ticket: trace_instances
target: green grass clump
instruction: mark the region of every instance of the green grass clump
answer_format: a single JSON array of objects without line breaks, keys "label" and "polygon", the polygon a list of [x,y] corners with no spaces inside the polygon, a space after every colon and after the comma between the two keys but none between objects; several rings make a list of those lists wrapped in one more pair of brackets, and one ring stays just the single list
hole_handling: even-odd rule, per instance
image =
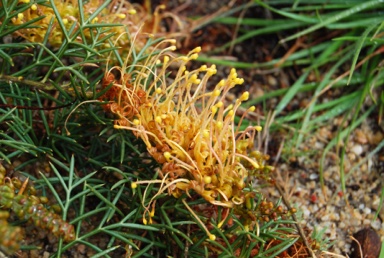
[{"label": "green grass clump", "polygon": [[[228,11],[228,15],[247,8],[262,8],[265,12],[270,14],[269,19],[252,18],[220,17],[215,20],[220,23],[238,25],[238,36],[233,40],[214,50],[214,53],[224,51],[232,46],[254,38],[272,38],[279,37],[279,44],[276,48],[285,48],[285,52],[280,56],[264,62],[247,63],[217,60],[201,56],[200,61],[232,66],[245,69],[258,69],[271,73],[280,69],[298,74],[291,86],[271,91],[247,102],[245,106],[261,106],[261,110],[266,109],[270,100],[279,98],[272,115],[271,131],[281,131],[290,135],[285,143],[286,147],[282,157],[303,156],[307,155],[301,150],[303,143],[315,133],[317,129],[328,124],[335,119],[342,121],[334,138],[330,139],[321,155],[319,172],[322,188],[326,182],[323,174],[329,152],[336,150],[339,157],[341,184],[341,188],[344,193],[346,178],[343,164],[347,144],[353,131],[370,117],[377,121],[377,127],[383,124],[384,96],[383,85],[384,75],[382,66],[383,44],[383,29],[384,19],[382,15],[384,6],[381,0],[363,1],[291,1],[279,0],[266,2],[256,0],[248,5]],[[292,109],[291,102],[303,93],[310,99],[305,106]],[[365,161],[382,150],[384,143],[382,142],[366,155]],[[360,162],[351,171],[358,169]],[[328,100],[328,95],[336,95]]]}]

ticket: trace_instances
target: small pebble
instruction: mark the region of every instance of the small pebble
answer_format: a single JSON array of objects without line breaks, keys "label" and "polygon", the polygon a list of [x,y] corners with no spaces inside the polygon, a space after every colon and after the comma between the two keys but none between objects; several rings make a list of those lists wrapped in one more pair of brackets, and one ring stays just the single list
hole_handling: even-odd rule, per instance
[{"label": "small pebble", "polygon": [[306,218],[308,218],[310,215],[311,214],[309,210],[305,208],[303,208],[303,216]]},{"label": "small pebble", "polygon": [[311,174],[310,174],[309,178],[310,180],[314,180],[318,178],[319,177],[318,174],[314,173],[313,173]]},{"label": "small pebble", "polygon": [[318,142],[316,142],[314,146],[315,149],[323,149],[324,147],[324,143]]},{"label": "small pebble", "polygon": [[327,214],[321,217],[322,222],[323,221],[329,221],[329,215]]},{"label": "small pebble", "polygon": [[371,227],[376,230],[379,230],[381,228],[382,224],[379,220],[378,220],[371,222]]},{"label": "small pebble", "polygon": [[368,141],[368,139],[365,133],[360,129],[356,129],[355,134],[355,141],[361,144],[366,144]]},{"label": "small pebble", "polygon": [[367,207],[366,206],[363,210],[364,214],[366,214],[367,215],[371,213],[371,209]]},{"label": "small pebble", "polygon": [[360,145],[354,145],[351,149],[352,152],[358,156],[360,156],[363,152],[363,147]]},{"label": "small pebble", "polygon": [[335,213],[330,213],[330,219],[333,221],[339,221],[340,219],[340,218],[339,214]]},{"label": "small pebble", "polygon": [[267,75],[268,84],[272,86],[276,86],[277,84],[278,83],[276,78],[270,75],[268,77]]},{"label": "small pebble", "polygon": [[86,250],[86,246],[83,244],[79,244],[77,248],[77,251],[82,254],[85,254]]},{"label": "small pebble", "polygon": [[384,138],[384,134],[382,132],[378,131],[377,133],[373,134],[373,133],[368,136],[369,142],[371,144],[376,145],[380,143]]},{"label": "small pebble", "polygon": [[360,210],[358,209],[354,209],[353,211],[353,215],[356,219],[361,220],[362,220],[362,216]]}]

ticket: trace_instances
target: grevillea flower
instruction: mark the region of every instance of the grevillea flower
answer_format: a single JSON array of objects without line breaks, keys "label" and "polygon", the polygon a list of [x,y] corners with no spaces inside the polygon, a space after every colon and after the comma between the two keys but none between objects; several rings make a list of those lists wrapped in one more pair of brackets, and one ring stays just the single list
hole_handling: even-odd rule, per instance
[{"label": "grevillea flower", "polygon": [[[102,7],[105,1],[99,0],[93,0],[87,1],[82,7],[83,12],[81,16],[77,0],[53,0],[53,4],[59,15],[61,22],[60,23],[52,6],[50,1],[39,1],[38,3],[28,0],[19,0],[19,4],[29,6],[27,9],[23,8],[24,12],[12,13],[11,20],[14,25],[19,25],[28,23],[29,25],[15,31],[14,35],[18,37],[22,37],[31,42],[42,43],[47,35],[48,43],[54,47],[60,47],[63,43],[65,39],[64,29],[72,42],[94,41],[97,34],[100,40],[109,38],[119,50],[121,55],[127,55],[125,51],[131,47],[130,43],[131,41],[127,35],[127,31],[134,33],[140,30],[143,40],[136,40],[135,48],[141,49],[144,45],[146,34],[159,34],[161,31],[161,20],[166,17],[159,11],[165,7],[160,5],[153,14],[145,10],[141,5],[133,4],[124,0],[114,0],[107,6],[101,10],[97,10]],[[97,45],[96,50],[102,52],[103,49],[112,47],[107,40],[103,42],[105,43]],[[90,23],[94,25],[99,24],[99,30],[93,29]],[[0,7],[3,8],[2,3],[0,3]],[[83,31],[79,34],[80,28]],[[51,30],[47,29],[51,26]]]},{"label": "grevillea flower", "polygon": [[[233,104],[225,105],[225,96],[234,86],[243,84],[244,80],[238,77],[235,69],[232,69],[227,78],[220,81],[212,90],[208,90],[207,85],[209,80],[216,72],[216,67],[204,65],[193,71],[186,70],[187,63],[197,58],[201,48],[194,49],[186,56],[173,57],[169,52],[176,48],[172,46],[162,49],[159,53],[148,58],[143,65],[137,66],[135,71],[127,75],[124,68],[113,68],[104,75],[103,87],[111,86],[102,100],[111,100],[105,107],[117,115],[115,128],[131,130],[135,135],[143,140],[149,153],[161,166],[159,180],[147,181],[140,181],[132,183],[133,188],[142,183],[161,183],[159,193],[166,191],[176,197],[180,197],[182,193],[190,194],[191,189],[212,204],[229,208],[242,205],[246,199],[246,194],[244,190],[248,177],[252,175],[265,174],[272,168],[264,164],[266,157],[253,148],[256,133],[261,130],[261,126],[250,126],[243,130],[240,129],[241,121],[236,125],[234,118],[237,110],[243,101],[248,100],[249,92],[244,92]],[[171,39],[157,45],[154,49],[161,48],[162,43],[170,43]],[[116,80],[113,70],[117,69],[120,74]],[[167,76],[170,72],[176,70],[174,78]],[[149,207],[156,196],[146,206],[149,214]],[[248,110],[253,111],[254,106]]]},{"label": "grevillea flower", "polygon": [[[18,30],[14,33],[18,36],[21,36],[31,42],[42,42],[49,32],[48,43],[54,47],[61,46],[65,38],[62,28],[53,9],[50,5],[50,1],[42,2],[40,1],[38,5],[32,1],[26,0],[18,2],[30,6],[23,12],[15,14],[11,21],[15,25],[32,22],[32,26],[28,26]],[[82,18],[85,20],[81,20],[80,14],[80,10],[78,6],[78,1],[70,0],[54,0],[53,3],[60,17],[62,24],[69,35],[74,35],[79,28],[81,23],[85,23],[92,15],[103,3],[104,1],[95,0],[89,1],[82,7],[84,11]],[[131,16],[136,13],[135,9],[127,2],[123,7],[121,6],[118,12],[106,8],[89,22],[96,23],[113,24],[120,23],[125,20],[127,16]],[[125,30],[125,26],[114,26],[109,29],[108,33],[113,35],[121,35]],[[90,29],[83,29],[82,33],[88,40],[91,38]],[[74,41],[81,41],[85,39],[79,36]],[[51,21],[52,23],[52,29],[48,31]],[[118,39],[116,36],[112,39]]]}]

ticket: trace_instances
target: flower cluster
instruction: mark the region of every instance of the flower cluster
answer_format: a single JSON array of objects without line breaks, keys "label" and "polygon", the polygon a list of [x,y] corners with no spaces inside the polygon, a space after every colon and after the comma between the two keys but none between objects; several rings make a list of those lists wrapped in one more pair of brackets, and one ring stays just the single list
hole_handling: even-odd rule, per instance
[{"label": "flower cluster", "polygon": [[[14,32],[15,36],[24,38],[30,42],[42,43],[47,36],[48,44],[54,47],[60,47],[63,43],[65,39],[65,34],[68,34],[72,41],[80,42],[93,40],[96,34],[100,39],[110,39],[114,46],[119,48],[122,56],[124,51],[131,47],[128,32],[132,34],[138,31],[145,32],[145,34],[158,34],[161,30],[161,20],[165,18],[160,11],[165,6],[159,6],[152,15],[140,5],[131,3],[124,0],[115,0],[103,9],[99,10],[105,1],[99,0],[94,0],[86,1],[82,8],[83,12],[81,16],[77,0],[53,0],[54,8],[50,5],[50,1],[19,0],[20,10],[25,10],[20,12],[16,11],[11,14],[11,20],[14,26],[25,24],[29,26],[22,26]],[[107,40],[96,47],[101,53],[103,49],[112,47]],[[135,47],[142,48],[146,37],[143,33],[143,40],[136,41]],[[92,33],[92,29],[97,23],[101,29],[105,25],[105,29]],[[0,7],[3,7],[1,2]]]},{"label": "flower cluster", "polygon": [[[106,73],[103,82],[103,88],[108,89],[103,99],[111,101],[104,107],[117,115],[115,128],[131,130],[135,135],[143,140],[150,155],[161,165],[160,173],[161,179],[152,181],[140,181],[132,183],[133,188],[142,183],[161,183],[160,193],[166,191],[176,197],[180,197],[183,193],[190,194],[188,190],[193,190],[212,204],[230,208],[237,206],[242,206],[246,199],[245,186],[250,175],[266,175],[273,168],[264,164],[267,157],[253,148],[256,134],[262,128],[258,126],[250,126],[241,131],[240,127],[242,118],[239,123],[235,123],[235,114],[242,102],[248,99],[249,93],[245,92],[233,103],[225,106],[225,95],[237,85],[241,85],[244,81],[237,76],[236,70],[232,69],[228,77],[220,81],[212,90],[208,90],[207,85],[209,78],[217,72],[214,65],[208,67],[204,65],[193,71],[186,70],[187,63],[197,58],[201,48],[194,49],[186,56],[175,57],[168,53],[176,48],[172,46],[162,50],[157,54],[149,58],[131,74],[126,74],[124,68],[119,69],[115,68]],[[172,70],[176,70],[173,80],[167,76]],[[120,75],[113,73],[117,69]],[[249,111],[254,111],[254,107],[250,107]]]},{"label": "flower cluster", "polygon": [[[25,27],[16,31],[15,35],[23,37],[31,42],[42,42],[49,32],[48,43],[54,47],[60,47],[65,38],[64,37],[63,29],[67,31],[72,31],[72,35],[80,26],[80,22],[84,23],[102,3],[102,1],[89,1],[83,6],[84,10],[84,17],[85,21],[80,21],[80,13],[77,1],[67,0],[54,0],[54,4],[59,14],[62,24],[65,28],[62,28],[57,18],[54,10],[50,5],[49,1],[45,1],[37,3],[29,0],[23,0],[18,3],[27,5],[29,8],[22,12],[15,13],[11,20],[14,25],[19,25],[32,22],[32,26]],[[106,9],[99,15],[103,17],[94,17],[91,22],[94,23],[103,18],[105,22],[111,24],[119,22],[127,17],[126,15],[121,13],[109,13],[107,9]],[[111,33],[122,33],[124,29],[121,27],[113,27]],[[86,37],[90,39],[90,32],[89,29],[83,32]],[[127,13],[132,14],[136,13],[133,8],[127,11]],[[51,23],[52,29],[48,31]],[[79,40],[84,40],[79,37]]]}]

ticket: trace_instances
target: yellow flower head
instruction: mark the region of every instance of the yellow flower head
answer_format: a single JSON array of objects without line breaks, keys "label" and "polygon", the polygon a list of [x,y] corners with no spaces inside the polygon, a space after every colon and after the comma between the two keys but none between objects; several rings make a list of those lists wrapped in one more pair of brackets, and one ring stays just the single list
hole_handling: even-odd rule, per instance
[{"label": "yellow flower head", "polygon": [[[263,158],[256,158],[250,154],[253,150],[254,138],[258,128],[254,127],[249,127],[241,131],[234,121],[235,114],[242,102],[248,100],[249,92],[244,92],[241,96],[233,105],[225,106],[224,96],[235,86],[243,83],[242,79],[238,78],[235,69],[231,71],[228,77],[217,84],[213,90],[209,91],[207,85],[209,78],[217,72],[214,64],[210,67],[203,66],[198,69],[191,71],[185,69],[189,61],[196,58],[200,48],[195,48],[187,56],[175,57],[163,51],[147,60],[142,68],[129,75],[124,74],[123,68],[119,80],[111,80],[111,73],[106,74],[105,81],[114,83],[107,98],[112,101],[106,106],[119,117],[116,123],[116,128],[122,128],[130,130],[144,141],[149,152],[156,161],[162,165],[161,174],[171,185],[174,180],[176,187],[167,189],[176,197],[190,190],[194,190],[212,204],[228,207],[232,207],[243,203],[245,199],[243,191],[249,172],[263,169]],[[179,67],[173,79],[168,78],[167,74],[175,67]],[[175,49],[171,47],[167,50]]]}]

